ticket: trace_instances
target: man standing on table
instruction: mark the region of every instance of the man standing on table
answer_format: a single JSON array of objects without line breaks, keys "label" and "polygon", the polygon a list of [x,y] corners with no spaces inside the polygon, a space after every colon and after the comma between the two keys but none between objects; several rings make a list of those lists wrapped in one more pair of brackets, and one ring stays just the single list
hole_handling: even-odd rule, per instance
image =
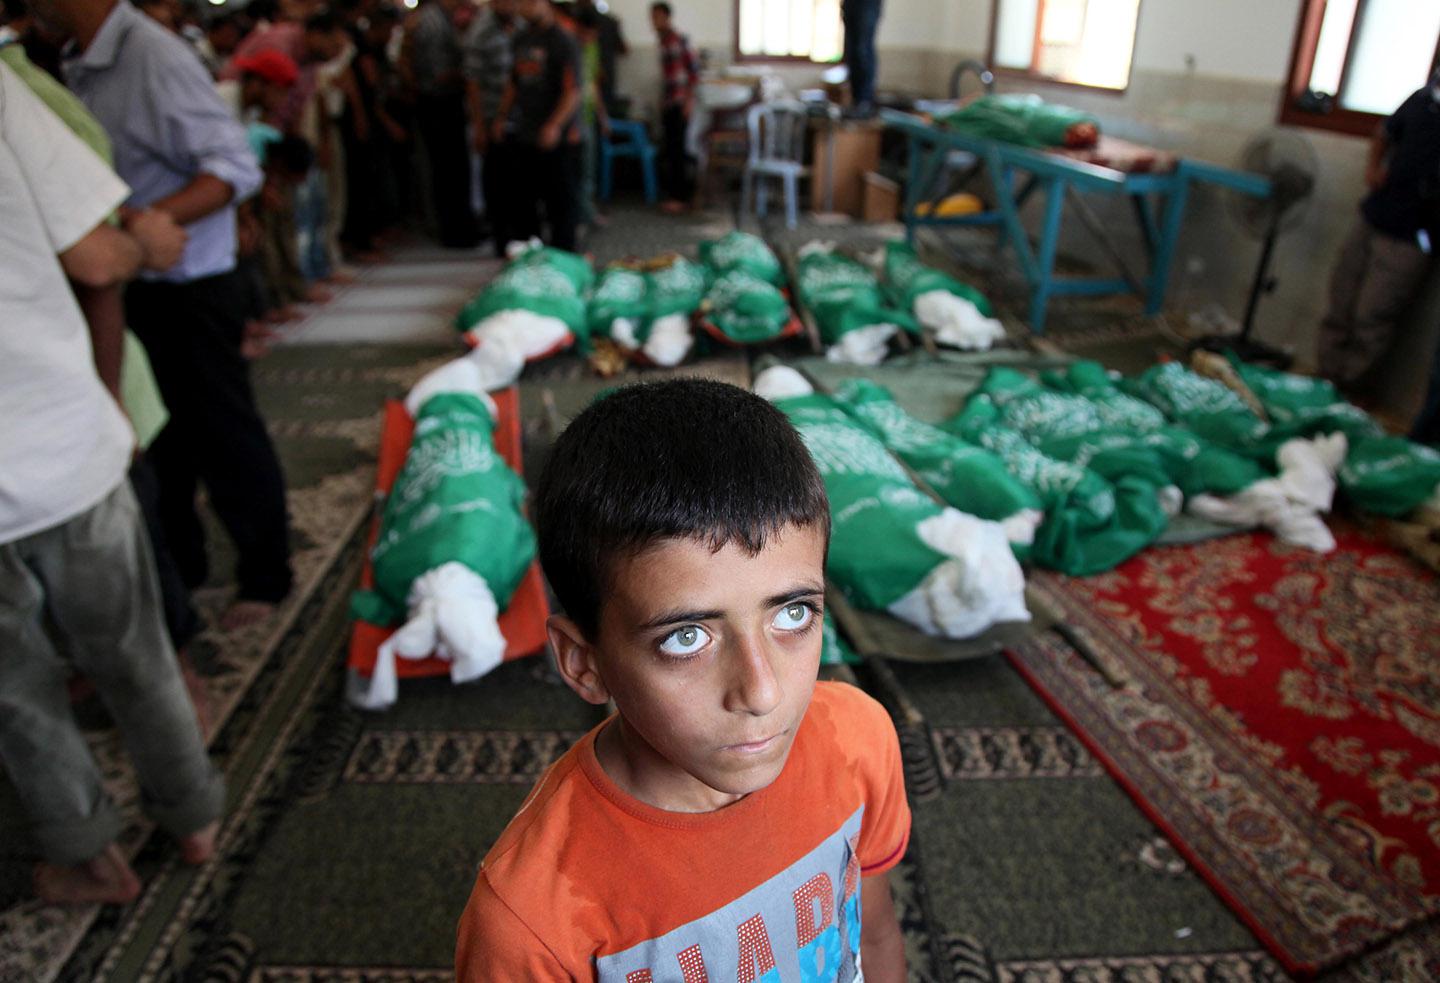
[{"label": "man standing on table", "polygon": [[164,210],[186,229],[190,239],[178,265],[133,283],[126,294],[126,320],[145,345],[172,419],[150,449],[161,487],[161,512],[169,545],[188,587],[200,586],[208,575],[203,529],[195,505],[196,483],[204,482],[213,508],[236,545],[238,593],[222,622],[227,629],[264,619],[291,589],[285,488],[279,462],[255,403],[245,359],[241,355],[245,285],[236,270],[236,204],[258,191],[263,177],[243,128],[221,101],[208,74],[187,45],[124,2],[113,0],[36,0],[36,14],[74,39],[65,72],[72,88],[111,135],[117,173],[132,189],[128,207]]},{"label": "man standing on table", "polygon": [[872,117],[875,112],[875,81],[878,67],[875,42],[882,11],[882,0],[842,0],[842,16],[844,31],[844,60],[848,68],[852,100],[850,115],[860,118]]}]

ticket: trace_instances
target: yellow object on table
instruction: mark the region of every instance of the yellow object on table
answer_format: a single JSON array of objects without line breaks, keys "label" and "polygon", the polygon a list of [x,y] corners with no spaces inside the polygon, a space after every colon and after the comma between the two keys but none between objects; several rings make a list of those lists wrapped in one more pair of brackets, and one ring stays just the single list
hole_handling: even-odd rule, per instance
[{"label": "yellow object on table", "polygon": [[918,217],[932,217],[932,211],[935,216],[945,218],[976,214],[984,211],[984,205],[980,198],[968,192],[961,192],[949,196],[942,200],[937,208],[930,202],[924,202],[916,206],[914,214]]}]

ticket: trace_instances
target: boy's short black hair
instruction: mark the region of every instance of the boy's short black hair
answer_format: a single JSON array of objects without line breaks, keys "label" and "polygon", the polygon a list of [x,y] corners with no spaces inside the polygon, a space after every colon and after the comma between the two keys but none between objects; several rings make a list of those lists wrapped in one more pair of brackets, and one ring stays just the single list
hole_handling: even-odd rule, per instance
[{"label": "boy's short black hair", "polygon": [[716,551],[733,542],[757,555],[769,537],[790,526],[821,527],[828,543],[830,516],[824,483],[803,441],[783,413],[762,398],[735,386],[702,379],[679,379],[624,387],[598,400],[578,416],[558,438],[535,492],[534,509],[542,567],[561,605],[589,639],[595,639],[611,565],[618,556],[633,555],[664,539],[690,539],[705,543]]},{"label": "boy's short black hair", "polygon": [[660,12],[664,14],[668,17],[673,16],[673,11],[671,5],[663,0],[659,0],[651,4],[651,12]]}]

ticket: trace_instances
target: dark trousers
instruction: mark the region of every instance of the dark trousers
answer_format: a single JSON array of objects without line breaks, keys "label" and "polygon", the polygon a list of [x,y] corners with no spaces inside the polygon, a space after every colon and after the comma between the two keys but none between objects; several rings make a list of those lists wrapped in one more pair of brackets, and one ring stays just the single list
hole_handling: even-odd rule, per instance
[{"label": "dark trousers", "polygon": [[416,104],[416,124],[428,158],[434,205],[442,246],[465,248],[474,246],[478,238],[477,225],[471,204],[469,151],[466,140],[467,127],[463,96],[458,94],[435,96],[419,95]]},{"label": "dark trousers", "polygon": [[347,208],[340,238],[347,248],[358,251],[368,251],[375,249],[375,235],[380,229],[381,191],[380,170],[383,152],[376,141],[362,142],[350,132],[345,132],[344,139]]},{"label": "dark trousers", "polygon": [[1415,242],[1396,238],[1377,229],[1361,216],[1344,245],[1331,277],[1330,306],[1321,326],[1318,355],[1320,374],[1352,396],[1370,396],[1376,382],[1376,370],[1392,343],[1396,329],[1422,283],[1430,261]]},{"label": "dark trousers", "polygon": [[547,152],[532,144],[511,144],[507,152],[512,154],[514,199],[516,207],[513,217],[513,231],[516,238],[527,238],[541,235],[541,205],[549,228],[549,237],[543,237],[549,246],[574,252],[576,245],[577,210],[579,175],[579,148],[567,142]]},{"label": "dark trousers", "polygon": [[496,255],[503,257],[506,244],[520,237],[516,231],[516,209],[515,204],[516,190],[515,147],[508,143],[491,143],[488,147],[482,163],[481,178],[487,219],[496,249]]},{"label": "dark trousers", "polygon": [[689,122],[682,106],[666,106],[662,115],[662,157],[666,194],[671,201],[689,202],[694,192],[689,171],[690,163],[686,145],[686,136]]},{"label": "dark trousers", "polygon": [[238,552],[236,575],[241,599],[273,602],[284,598],[291,588],[284,480],[276,453],[255,403],[246,360],[241,355],[243,285],[234,272],[185,283],[134,282],[126,293],[126,319],[146,348],[171,420],[148,451],[159,482],[159,511],[169,549],[187,587],[202,585],[208,574],[203,527],[194,505],[198,482],[203,482],[215,512]]},{"label": "dark trousers", "polygon": [[882,11],[882,0],[843,0],[842,15],[844,29],[845,59],[848,68],[853,101],[857,105],[872,104],[875,99],[875,82],[878,62],[876,53],[875,40]]}]

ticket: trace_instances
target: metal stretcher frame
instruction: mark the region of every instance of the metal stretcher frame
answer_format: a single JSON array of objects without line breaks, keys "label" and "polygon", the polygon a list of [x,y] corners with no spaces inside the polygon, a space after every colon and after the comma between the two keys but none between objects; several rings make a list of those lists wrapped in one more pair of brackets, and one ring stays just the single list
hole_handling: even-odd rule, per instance
[{"label": "metal stretcher frame", "polygon": [[[1015,145],[941,128],[916,115],[888,110],[881,113],[886,124],[907,136],[909,169],[904,208],[907,241],[912,243],[918,227],[996,226],[1002,247],[1013,247],[1031,292],[1029,323],[1034,333],[1043,334],[1049,299],[1059,296],[1097,296],[1131,292],[1144,298],[1146,315],[1161,311],[1191,184],[1202,181],[1263,199],[1272,193],[1268,178],[1182,157],[1170,171],[1129,173]],[[1056,277],[1054,270],[1064,204],[1068,196],[1102,241],[1106,237],[1079,195],[1085,193],[1130,195],[1151,262],[1143,281],[1129,274],[1119,277]],[[996,207],[990,211],[942,218],[935,213],[946,190],[942,185],[925,216],[916,212],[928,190],[934,187],[953,151],[968,151],[987,174]],[[1036,191],[1044,192],[1044,209],[1038,241],[1033,242],[1023,223],[1020,210]],[[1119,252],[1106,240],[1106,248],[1119,261]]]}]

